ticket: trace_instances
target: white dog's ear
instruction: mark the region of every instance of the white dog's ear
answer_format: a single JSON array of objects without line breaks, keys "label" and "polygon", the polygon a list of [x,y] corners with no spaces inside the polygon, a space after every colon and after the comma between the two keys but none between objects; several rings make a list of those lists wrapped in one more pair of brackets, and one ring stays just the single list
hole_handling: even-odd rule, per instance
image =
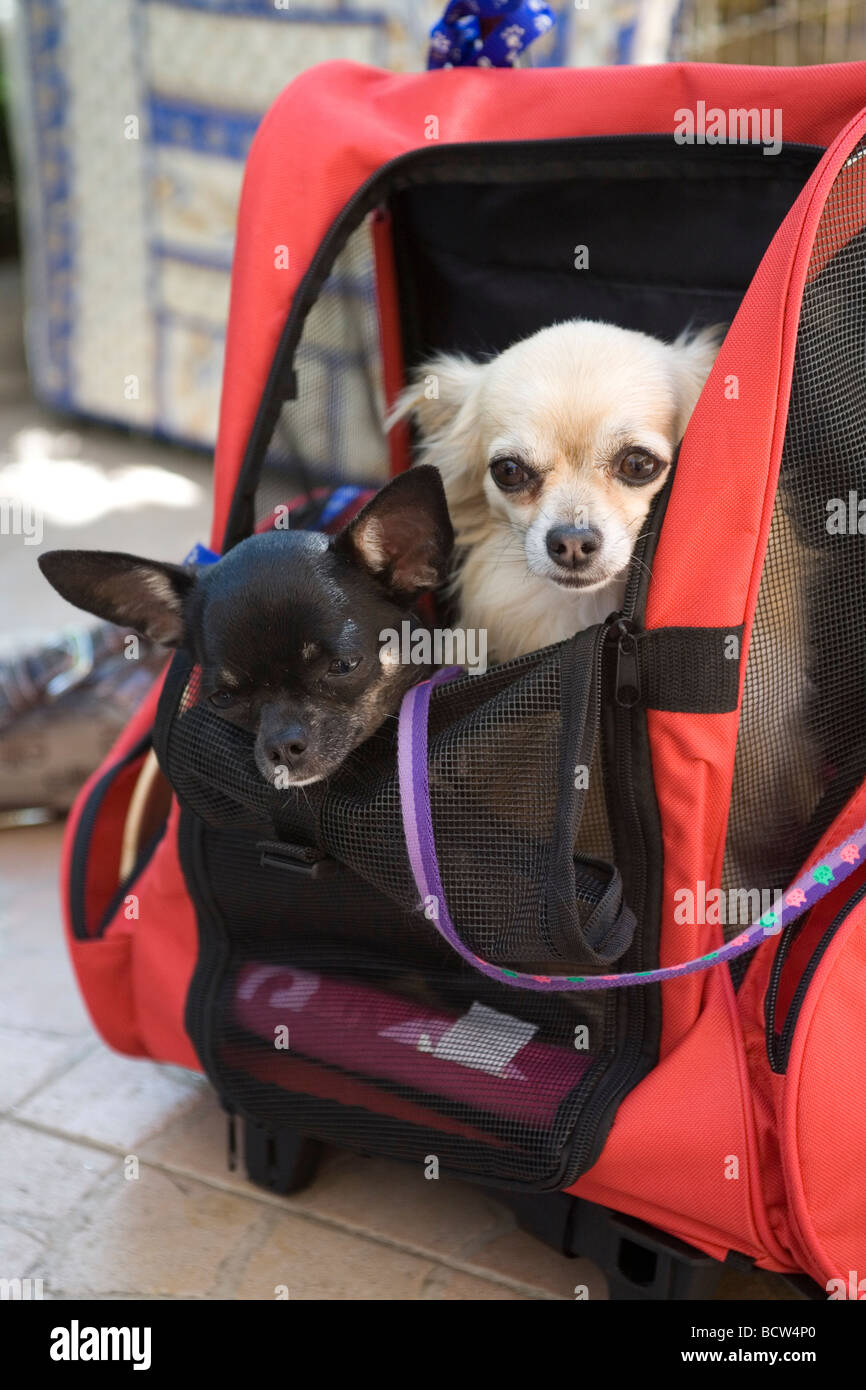
[{"label": "white dog's ear", "polygon": [[484,370],[484,365],[462,355],[454,354],[442,354],[419,366],[411,382],[400,395],[386,422],[388,431],[398,421],[411,417],[415,418],[424,437],[439,433],[455,420],[462,407],[470,398]]},{"label": "white dog's ear", "polygon": [[717,324],[696,331],[690,328],[683,331],[671,346],[675,360],[679,416],[678,433],[682,435],[714,363],[729,325]]},{"label": "white dog's ear", "polygon": [[417,461],[437,467],[442,477],[455,530],[464,542],[473,525],[486,515],[486,505],[480,483],[486,464],[482,444],[478,389],[488,366],[461,355],[443,354],[422,365],[416,372],[413,381],[400,396],[387,424],[389,429],[399,420],[413,417],[419,426],[420,440]]}]

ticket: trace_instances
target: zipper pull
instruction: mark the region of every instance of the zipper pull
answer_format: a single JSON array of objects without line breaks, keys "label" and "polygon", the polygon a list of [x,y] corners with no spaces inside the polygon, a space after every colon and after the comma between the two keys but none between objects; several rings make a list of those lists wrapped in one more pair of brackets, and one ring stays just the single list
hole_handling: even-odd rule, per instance
[{"label": "zipper pull", "polygon": [[613,624],[618,635],[617,641],[614,691],[616,703],[621,707],[630,708],[640,703],[641,689],[637,647],[637,634],[627,619],[620,618]]}]

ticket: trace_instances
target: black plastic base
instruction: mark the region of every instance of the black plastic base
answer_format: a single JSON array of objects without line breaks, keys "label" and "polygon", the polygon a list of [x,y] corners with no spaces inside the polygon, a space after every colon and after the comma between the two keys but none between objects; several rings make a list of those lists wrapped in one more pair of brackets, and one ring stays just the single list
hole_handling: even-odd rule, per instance
[{"label": "black plastic base", "polygon": [[276,1131],[271,1131],[246,1121],[243,1125],[243,1151],[246,1170],[250,1181],[273,1192],[285,1195],[302,1190],[312,1182],[317,1169],[323,1146],[318,1142],[289,1129],[282,1128]]},{"label": "black plastic base", "polygon": [[[601,1268],[607,1278],[611,1300],[705,1299],[711,1297],[722,1272],[722,1265],[693,1248],[644,1224],[565,1194],[519,1194],[491,1188],[492,1195],[512,1207],[522,1228],[566,1255],[588,1257]],[[270,1191],[283,1194],[297,1192],[313,1181],[323,1145],[286,1128],[274,1132],[246,1121],[243,1125],[243,1156],[249,1180]]]},{"label": "black plastic base", "polygon": [[638,1220],[563,1193],[546,1195],[501,1193],[495,1195],[506,1202],[515,1213],[522,1228],[569,1256],[591,1259],[605,1275],[611,1300],[704,1300],[712,1297],[723,1271],[722,1264],[685,1243]]},{"label": "black plastic base", "polygon": [[[589,1259],[606,1275],[610,1300],[679,1301],[712,1299],[725,1266],[693,1247],[641,1221],[564,1193],[524,1194],[493,1187],[490,1195],[513,1210],[521,1227],[564,1255]],[[243,1126],[243,1154],[247,1175],[252,1182],[272,1192],[287,1195],[302,1190],[314,1180],[324,1145],[286,1127],[273,1132],[247,1121]],[[788,1281],[803,1298],[825,1298],[823,1292],[808,1279],[794,1276]],[[234,1163],[235,1120],[229,1120],[230,1165]]]}]

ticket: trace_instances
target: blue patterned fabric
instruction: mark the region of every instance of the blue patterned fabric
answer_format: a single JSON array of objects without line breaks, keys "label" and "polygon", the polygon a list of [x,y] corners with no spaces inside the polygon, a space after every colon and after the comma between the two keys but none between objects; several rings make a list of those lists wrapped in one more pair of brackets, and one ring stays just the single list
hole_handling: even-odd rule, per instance
[{"label": "blue patterned fabric", "polygon": [[[428,57],[428,70],[452,66],[514,66],[529,45],[553,28],[556,18],[551,8],[542,0],[451,0],[442,18],[431,31],[431,42]],[[481,22],[486,21],[498,21],[486,34]]]}]

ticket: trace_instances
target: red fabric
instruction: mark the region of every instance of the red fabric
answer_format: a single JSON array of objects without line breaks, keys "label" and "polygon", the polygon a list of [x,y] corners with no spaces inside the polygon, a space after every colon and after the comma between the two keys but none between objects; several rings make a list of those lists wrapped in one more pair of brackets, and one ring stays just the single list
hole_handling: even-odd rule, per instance
[{"label": "red fabric", "polygon": [[856,1271],[855,1284],[864,1279],[859,1297],[866,1297],[866,1129],[863,1100],[866,1090],[866,1051],[862,1043],[863,983],[866,978],[866,906],[860,903],[826,950],[808,991],[795,1032],[781,1099],[782,1155],[794,1227],[811,1261],[805,1267],[820,1282],[841,1278],[847,1283],[850,1270]]},{"label": "red fabric", "polygon": [[[67,820],[60,869],[61,895],[67,929],[71,934],[69,890],[73,851],[82,814],[93,790],[109,769],[121,762],[150,731],[162,684],[160,678],[152,688],[133,718],[122,732],[105,758],[78,794]],[[123,824],[123,810],[112,818],[114,824],[104,828],[112,835],[108,840],[100,834],[93,863],[88,859],[86,870],[89,899],[88,928],[94,927],[97,914],[105,909],[117,885],[117,873]]]},{"label": "red fabric", "polygon": [[[866,119],[858,118],[839,137],[792,209],[768,251],[742,303],[687,430],[654,563],[647,610],[648,627],[684,624],[734,628],[745,621],[744,653],[747,648],[776,490],[801,299],[817,224],[840,165],[866,129]],[[737,1005],[727,970],[692,975],[663,985],[662,1064],[621,1106],[600,1160],[573,1190],[600,1202],[613,1189],[620,1208],[649,1220],[661,1189],[660,1158],[680,1196],[681,1215],[675,1232],[698,1245],[709,1214],[717,1213],[721,1227],[734,1193],[718,1177],[718,1149],[700,1147],[709,1188],[678,1157],[684,1134],[716,1123],[708,1109],[710,1089],[695,1090],[694,1076],[710,1078],[733,1061],[745,1096],[750,1084]],[[661,965],[670,965],[720,946],[722,927],[676,923],[673,913],[674,893],[684,885],[720,882],[737,731],[737,714],[696,716],[653,711],[648,716],[656,791],[662,820],[665,862]],[[747,1113],[748,1162],[750,1181],[758,1166],[752,1115]],[[730,1032],[724,1056],[715,1037],[719,1014],[728,1015]],[[725,381],[733,372],[741,384],[739,401],[725,398]],[[753,1235],[746,1220],[732,1247],[743,1251]],[[679,1096],[688,1096],[689,1125],[671,1124],[672,1116],[683,1113]],[[701,1035],[713,1042],[696,1053]],[[665,1100],[653,1094],[666,1083]]]},{"label": "red fabric", "polygon": [[[803,1235],[803,1227],[814,1237],[813,1227],[804,1212],[799,1221],[792,1206],[792,1194],[815,1187],[816,1177],[810,1172],[804,1181],[796,1139],[800,1127],[810,1131],[815,1108],[808,1107],[809,1121],[797,1117],[797,1057],[803,1055],[803,1042],[793,1046],[787,1075],[777,1075],[770,1070],[765,1035],[765,1002],[776,949],[769,944],[756,954],[737,998],[749,1072],[749,1092],[755,1116],[764,1205],[773,1236],[793,1255],[795,1265],[821,1280],[828,1278],[819,1241],[812,1249]],[[818,1165],[817,1187],[820,1192],[821,1174],[834,1173],[836,1182],[832,1210],[853,1241],[866,1238],[866,1222],[855,1226],[852,1206],[857,1200],[853,1184],[837,1181],[842,1171],[837,1162],[837,1135],[841,1136],[841,1147],[862,1151],[860,1159],[845,1171],[861,1173],[866,1132],[862,1118],[862,1105],[856,1104],[834,1117],[828,1130],[820,1121],[815,1130],[817,1137],[807,1159],[807,1168]],[[826,1046],[814,1052],[814,1063],[823,1089],[838,1098],[837,1076],[844,1071],[843,1092],[847,1089],[850,1055],[859,1048],[859,1019],[862,1007],[846,1016],[830,1051]],[[865,784],[827,831],[807,861],[804,870],[819,861],[828,847],[838,844],[866,819],[866,788]],[[823,900],[812,913],[803,935],[814,948],[818,943],[818,929],[854,895],[864,876],[860,870]],[[802,1040],[806,1038],[811,1010],[822,989],[820,970],[815,976],[799,1015],[796,1033]],[[785,1015],[791,976],[779,1005],[779,1016]],[[785,1105],[790,1105],[792,1116],[785,1141]],[[845,968],[856,968],[850,953],[845,958]],[[861,1251],[860,1266],[866,1269],[866,1251]],[[842,933],[857,929],[853,920]]]},{"label": "red fabric", "polygon": [[[866,121],[859,119],[842,134],[793,207],[762,262],[730,330],[686,432],[655,559],[647,610],[647,627],[687,624],[734,628],[745,621],[743,652],[747,651],[776,491],[801,301],[817,224],[840,164],[866,128]],[[655,779],[664,829],[666,902],[681,885],[720,881],[735,751],[738,716],[700,716],[649,712]],[[707,976],[694,975],[665,986],[663,1052],[670,1048],[696,1018]],[[668,916],[663,934],[662,966],[699,955],[721,944],[721,928],[676,925]],[[727,399],[726,383],[733,374],[739,383],[739,399]]]},{"label": "red fabric", "polygon": [[[178,854],[177,839],[179,808],[174,802],[164,835],[137,886],[140,903],[140,921],[131,924],[136,937],[132,976],[135,1008],[140,1034],[150,1056],[198,1070],[202,1068],[184,1026],[184,1015],[188,991],[198,952],[198,930],[195,910],[187,892]],[[124,931],[126,924],[115,922],[111,931]]]}]

